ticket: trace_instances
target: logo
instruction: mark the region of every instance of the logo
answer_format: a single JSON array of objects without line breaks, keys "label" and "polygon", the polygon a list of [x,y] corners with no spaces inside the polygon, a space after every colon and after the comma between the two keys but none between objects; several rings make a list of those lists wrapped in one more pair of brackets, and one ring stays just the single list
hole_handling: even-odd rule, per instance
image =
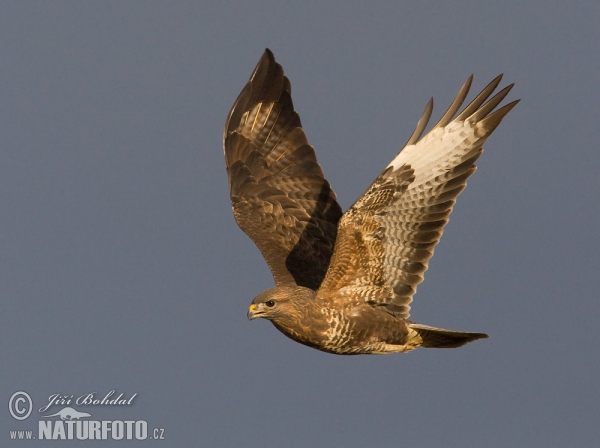
[{"label": "logo", "polygon": [[63,420],[78,420],[83,417],[88,417],[92,416],[88,413],[78,411],[70,407],[65,407],[60,411],[54,414],[42,416],[40,417],[49,418],[47,417],[59,416]]},{"label": "logo", "polygon": [[[105,394],[100,394],[96,392],[74,395],[52,394],[41,402],[45,404],[38,409],[37,431],[31,428],[21,428],[8,431],[10,440],[142,440],[165,440],[163,428],[154,427],[149,430],[147,421],[134,419],[94,420],[90,411],[111,407],[114,409],[132,406],[138,393],[130,395],[123,393],[117,394],[114,389]],[[8,402],[9,413],[16,421],[26,423],[36,416],[31,416],[34,407],[32,398],[27,392],[19,391],[12,394]],[[77,409],[70,405],[76,405]]]}]

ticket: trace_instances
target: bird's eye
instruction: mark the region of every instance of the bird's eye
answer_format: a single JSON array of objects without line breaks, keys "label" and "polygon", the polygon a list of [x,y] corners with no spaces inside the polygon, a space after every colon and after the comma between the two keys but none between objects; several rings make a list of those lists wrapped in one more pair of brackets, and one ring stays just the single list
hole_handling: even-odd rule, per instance
[{"label": "bird's eye", "polygon": [[266,306],[270,308],[274,307],[275,306],[275,302],[274,300],[270,300],[266,302],[265,301]]}]

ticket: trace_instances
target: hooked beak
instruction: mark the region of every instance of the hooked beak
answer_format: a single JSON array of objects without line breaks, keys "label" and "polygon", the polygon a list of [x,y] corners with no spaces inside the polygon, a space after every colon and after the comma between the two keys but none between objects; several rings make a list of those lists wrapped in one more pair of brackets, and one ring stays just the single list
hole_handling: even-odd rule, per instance
[{"label": "hooked beak", "polygon": [[256,305],[255,304],[251,304],[248,311],[247,316],[249,320],[252,320],[261,317],[264,312],[265,311],[259,311]]}]

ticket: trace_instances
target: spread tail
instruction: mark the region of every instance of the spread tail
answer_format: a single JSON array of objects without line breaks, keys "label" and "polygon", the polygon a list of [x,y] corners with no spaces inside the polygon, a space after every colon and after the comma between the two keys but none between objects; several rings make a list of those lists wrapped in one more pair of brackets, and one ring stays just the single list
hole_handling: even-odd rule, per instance
[{"label": "spread tail", "polygon": [[410,322],[407,322],[408,326],[412,329],[416,331],[422,340],[421,346],[428,348],[452,348],[459,347],[475,340],[490,337],[486,334],[480,333],[464,332],[442,329]]}]

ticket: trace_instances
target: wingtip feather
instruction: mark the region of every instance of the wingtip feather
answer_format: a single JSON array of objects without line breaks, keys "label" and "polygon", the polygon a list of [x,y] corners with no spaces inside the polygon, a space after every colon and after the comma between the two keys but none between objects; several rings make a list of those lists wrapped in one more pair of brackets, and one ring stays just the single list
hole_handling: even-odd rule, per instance
[{"label": "wingtip feather", "polygon": [[477,122],[481,121],[497,107],[508,94],[515,84],[510,84],[501,90],[491,98],[482,106],[467,119],[472,121]]},{"label": "wingtip feather", "polygon": [[474,114],[493,92],[497,87],[503,78],[503,74],[500,74],[489,83],[471,102],[456,118],[457,121],[462,121]]},{"label": "wingtip feather", "polygon": [[473,81],[473,74],[471,74],[463,85],[460,89],[455,98],[447,110],[437,123],[431,130],[435,129],[439,127],[443,127],[450,123],[464,102],[467,96]]},{"label": "wingtip feather", "polygon": [[520,101],[519,99],[505,105],[499,109],[495,111],[486,117],[477,124],[477,127],[480,127],[486,130],[486,133],[490,133],[499,125],[502,120]]},{"label": "wingtip feather", "polygon": [[432,113],[433,107],[433,97],[431,97],[426,105],[424,110],[417,124],[413,133],[405,145],[406,146],[412,145],[418,141],[422,135],[430,119]]}]

